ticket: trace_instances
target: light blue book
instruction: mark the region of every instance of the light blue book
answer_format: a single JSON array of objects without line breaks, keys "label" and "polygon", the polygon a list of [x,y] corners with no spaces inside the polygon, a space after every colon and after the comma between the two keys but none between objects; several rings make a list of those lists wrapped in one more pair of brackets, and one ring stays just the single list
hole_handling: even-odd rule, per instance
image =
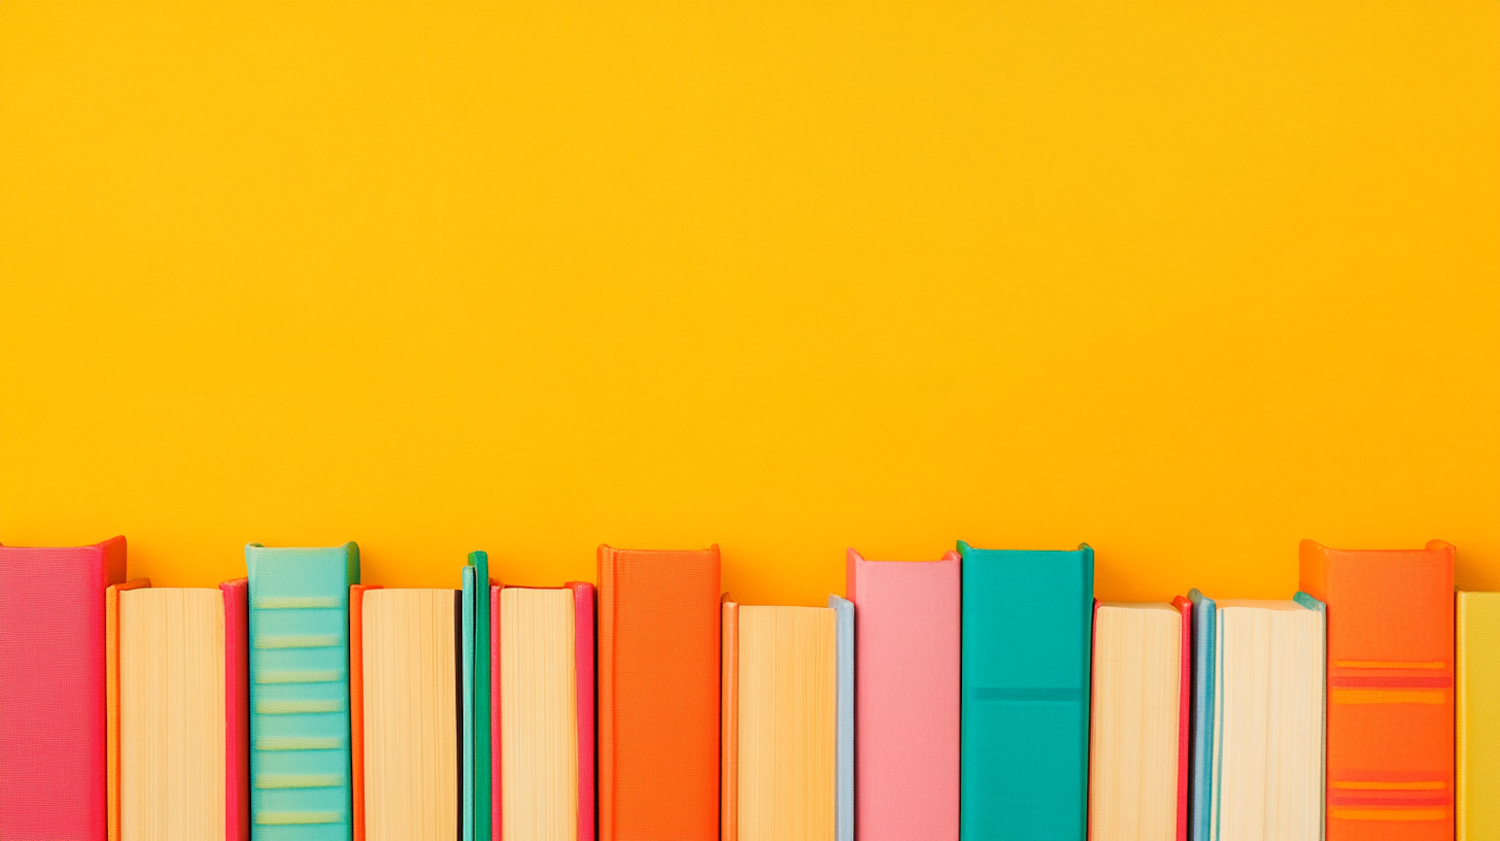
[{"label": "light blue book", "polygon": [[1086,544],[1073,551],[1013,551],[976,549],[961,541],[957,545],[962,558],[962,655],[960,837],[965,841],[1083,841],[1086,831],[1093,553]]},{"label": "light blue book", "polygon": [[1192,604],[1193,641],[1192,646],[1192,702],[1193,710],[1190,751],[1191,785],[1189,808],[1190,841],[1209,841],[1211,834],[1211,810],[1209,806],[1212,781],[1212,735],[1214,731],[1214,705],[1216,672],[1215,653],[1216,603],[1195,588],[1189,591],[1188,597]]},{"label": "light blue book", "polygon": [[352,807],[349,690],[349,586],[359,582],[359,550],[353,542],[332,548],[269,548],[253,543],[246,547],[249,595],[250,770],[252,835],[258,841],[346,841],[352,836]]},{"label": "light blue book", "polygon": [[835,841],[854,841],[854,729],[855,725],[854,696],[854,654],[855,610],[852,602],[830,594],[827,607],[834,609],[836,616],[837,657],[836,712],[836,806]]}]

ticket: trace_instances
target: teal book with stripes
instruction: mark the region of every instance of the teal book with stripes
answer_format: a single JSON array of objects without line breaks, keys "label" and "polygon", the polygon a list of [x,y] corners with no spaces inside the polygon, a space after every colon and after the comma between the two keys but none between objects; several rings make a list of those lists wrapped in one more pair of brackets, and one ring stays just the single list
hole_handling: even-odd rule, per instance
[{"label": "teal book with stripes", "polygon": [[1086,833],[1087,785],[1093,581],[1093,552],[1086,544],[1073,551],[1013,551],[976,549],[959,541],[962,564],[962,611],[960,833],[961,841],[1084,841]]},{"label": "teal book with stripes", "polygon": [[359,550],[353,542],[332,548],[268,548],[255,543],[245,547],[249,586],[249,654],[251,817],[255,841],[347,841],[352,834],[349,680],[349,586],[359,582]]}]

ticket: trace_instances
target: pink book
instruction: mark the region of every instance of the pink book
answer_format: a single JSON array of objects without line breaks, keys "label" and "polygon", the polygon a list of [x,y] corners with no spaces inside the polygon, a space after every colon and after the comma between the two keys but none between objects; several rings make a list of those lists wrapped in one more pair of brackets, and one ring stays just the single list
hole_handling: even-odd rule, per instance
[{"label": "pink book", "polygon": [[926,562],[869,561],[852,548],[847,551],[846,591],[855,608],[855,835],[862,841],[956,841],[959,837],[961,562],[957,552],[947,552],[941,560]]},{"label": "pink book", "polygon": [[[572,591],[574,598],[575,641],[574,645],[578,760],[578,794],[577,841],[594,841],[596,805],[595,728],[595,587],[589,582],[570,582],[563,586]],[[504,585],[491,585],[491,653],[492,835],[493,841],[503,841],[502,804],[503,780],[501,675],[501,592]]]},{"label": "pink book", "polygon": [[225,777],[226,841],[250,841],[250,821],[248,679],[248,579],[237,579],[220,584],[224,602],[226,773]]},{"label": "pink book", "polygon": [[1181,614],[1180,688],[1178,732],[1179,741],[1178,762],[1176,841],[1187,841],[1189,829],[1189,796],[1191,780],[1190,758],[1191,677],[1192,603],[1187,597],[1177,596],[1170,602]]},{"label": "pink book", "polygon": [[8,841],[48,841],[64,838],[80,841],[105,841],[107,834],[106,764],[105,587],[125,581],[126,538],[116,537],[92,546],[69,548],[0,547],[0,709],[0,837]]}]

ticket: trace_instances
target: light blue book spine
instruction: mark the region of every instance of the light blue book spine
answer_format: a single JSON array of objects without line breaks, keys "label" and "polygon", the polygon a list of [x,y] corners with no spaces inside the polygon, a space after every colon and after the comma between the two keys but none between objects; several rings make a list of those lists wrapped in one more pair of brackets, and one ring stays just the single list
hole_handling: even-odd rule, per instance
[{"label": "light blue book spine", "polygon": [[346,841],[352,836],[352,805],[349,696],[349,586],[359,582],[359,553],[354,542],[333,548],[267,548],[253,543],[246,547],[249,593],[250,755],[252,834],[256,841]]},{"label": "light blue book spine", "polygon": [[975,549],[959,541],[962,558],[962,655],[960,837],[965,841],[1083,841],[1086,832],[1089,689],[1092,623],[1093,553],[1085,544],[1073,551],[1003,551]]},{"label": "light blue book spine", "polygon": [[462,841],[475,841],[475,777],[474,773],[475,751],[476,711],[474,705],[475,683],[474,667],[475,655],[475,624],[476,602],[474,597],[477,579],[475,567],[467,566],[462,569],[462,659],[463,724]]},{"label": "light blue book spine", "polygon": [[1189,824],[1191,841],[1209,841],[1212,835],[1213,791],[1213,742],[1217,668],[1216,603],[1194,588],[1187,596],[1192,603],[1192,728],[1190,736],[1190,777]]},{"label": "light blue book spine", "polygon": [[836,616],[837,653],[836,728],[836,841],[854,841],[854,672],[855,668],[854,655],[855,611],[853,603],[836,595],[829,595],[828,607],[834,609]]}]

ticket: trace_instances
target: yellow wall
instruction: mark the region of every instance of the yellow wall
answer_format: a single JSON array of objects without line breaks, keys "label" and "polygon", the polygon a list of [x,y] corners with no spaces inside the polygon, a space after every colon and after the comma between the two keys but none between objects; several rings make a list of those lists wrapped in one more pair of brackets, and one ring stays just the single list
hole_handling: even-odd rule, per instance
[{"label": "yellow wall", "polygon": [[334,4],[0,4],[0,540],[17,545],[130,537],[131,572],[165,585],[208,585],[243,573],[242,544],[361,543],[367,582],[456,587],[464,551],[488,548],[498,579],[539,585],[593,576],[594,546],[723,546],[726,585],[741,601],[815,603],[842,587],[846,544],[875,557],[935,557],[959,538],[992,547],[1096,547],[1100,596],[1162,600],[1196,585],[1219,597],[1288,596],[1301,537],[1354,548],[1456,542],[1461,586],[1500,589],[1500,2],[946,5],[927,3]]}]

